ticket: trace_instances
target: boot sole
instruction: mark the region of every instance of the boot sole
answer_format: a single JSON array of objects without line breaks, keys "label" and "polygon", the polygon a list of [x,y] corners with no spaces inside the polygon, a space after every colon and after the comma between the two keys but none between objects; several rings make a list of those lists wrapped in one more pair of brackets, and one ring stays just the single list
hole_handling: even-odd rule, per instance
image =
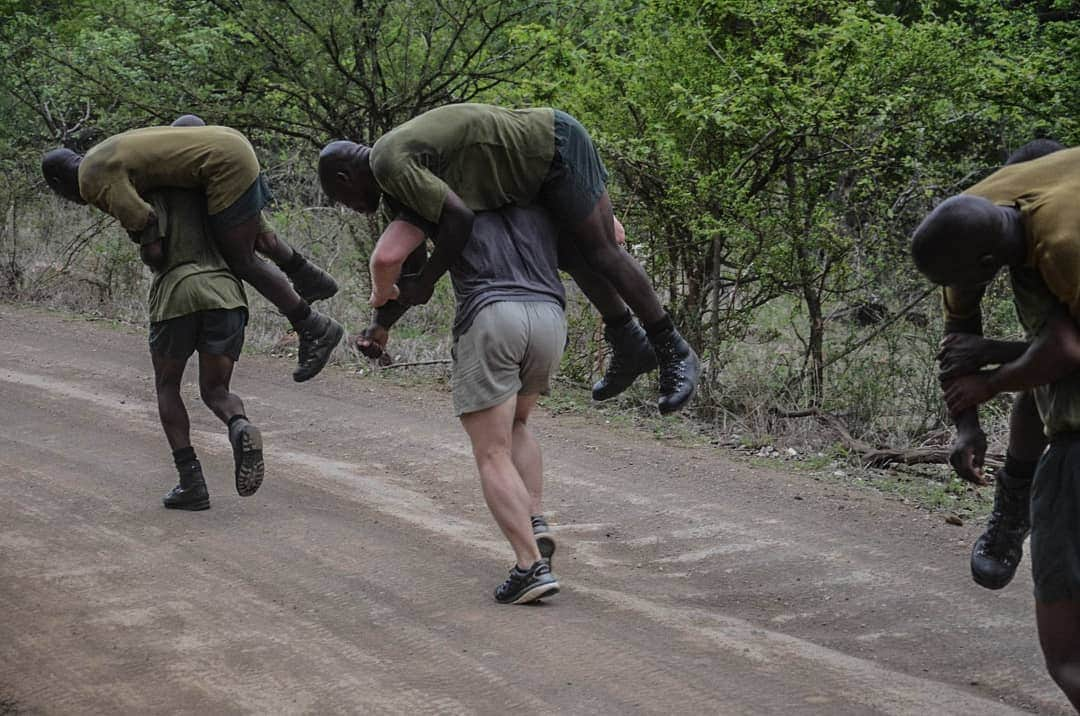
[{"label": "boot sole", "polygon": [[677,412],[686,406],[696,391],[697,385],[700,379],[700,360],[695,351],[691,349],[691,353],[696,374],[693,380],[689,392],[677,402],[668,402],[666,403],[662,400],[658,402],[658,408],[661,415],[668,415]]},{"label": "boot sole", "polygon": [[196,502],[181,504],[171,504],[163,503],[163,506],[168,509],[191,511],[200,511],[209,509],[210,505],[209,498]]},{"label": "boot sole", "polygon": [[527,590],[512,601],[508,602],[510,604],[527,604],[559,593],[560,589],[557,581],[535,586]]},{"label": "boot sole", "polygon": [[295,382],[304,382],[318,375],[326,365],[334,350],[341,341],[344,335],[344,328],[339,324],[331,319],[330,327],[327,332],[331,339],[331,344],[321,361],[317,363],[309,374],[303,374],[293,373],[293,378]]},{"label": "boot sole", "polygon": [[248,424],[242,428],[237,443],[233,445],[234,454],[236,490],[239,495],[245,497],[255,494],[261,485],[264,478],[265,468],[262,449],[263,445],[260,431],[254,425]]}]

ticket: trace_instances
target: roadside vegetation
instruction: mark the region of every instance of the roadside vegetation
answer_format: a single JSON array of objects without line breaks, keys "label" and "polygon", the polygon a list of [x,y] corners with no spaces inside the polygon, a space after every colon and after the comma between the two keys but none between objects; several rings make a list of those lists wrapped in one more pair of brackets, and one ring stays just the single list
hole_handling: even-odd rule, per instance
[{"label": "roadside vegetation", "polygon": [[[368,141],[419,112],[456,100],[561,107],[580,118],[600,145],[629,242],[708,367],[688,418],[671,422],[715,443],[755,452],[793,450],[825,472],[843,472],[843,464],[930,464],[915,473],[955,492],[940,464],[951,435],[937,386],[934,358],[941,331],[939,297],[915,273],[906,252],[913,226],[936,202],[992,172],[1013,149],[1038,136],[1080,143],[1080,14],[1062,0],[866,0],[590,0],[586,3],[497,0],[75,0],[68,2],[0,1],[0,295],[140,323],[148,278],[126,236],[113,221],[91,209],[63,206],[46,191],[37,165],[43,151],[61,144],[82,151],[119,130],[164,123],[187,111],[251,135],[278,197],[273,219],[281,234],[337,276],[344,289],[326,308],[355,331],[368,323],[366,263],[379,229],[373,220],[326,206],[313,175],[318,148],[334,137]],[[605,361],[599,318],[572,292],[570,341],[554,406],[580,407]],[[446,360],[453,300],[445,284],[428,307],[411,312],[391,337],[391,354],[402,363]],[[290,351],[285,322],[254,294],[251,350]],[[1007,286],[999,280],[985,305],[987,333],[1019,336]],[[652,385],[643,382],[604,410],[606,419],[644,420],[654,412]],[[1002,398],[983,412],[995,452],[1001,453],[1007,406]]]}]

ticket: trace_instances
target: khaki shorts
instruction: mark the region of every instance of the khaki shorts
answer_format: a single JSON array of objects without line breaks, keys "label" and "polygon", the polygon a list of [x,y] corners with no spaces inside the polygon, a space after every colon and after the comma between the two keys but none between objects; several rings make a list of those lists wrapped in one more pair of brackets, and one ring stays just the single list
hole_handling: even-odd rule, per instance
[{"label": "khaki shorts", "polygon": [[452,351],[452,391],[455,414],[460,415],[481,411],[501,404],[514,395],[548,394],[550,387],[550,379],[557,371],[566,342],[566,321],[561,307],[557,303],[500,301],[483,307],[476,315],[469,329],[455,341]]}]

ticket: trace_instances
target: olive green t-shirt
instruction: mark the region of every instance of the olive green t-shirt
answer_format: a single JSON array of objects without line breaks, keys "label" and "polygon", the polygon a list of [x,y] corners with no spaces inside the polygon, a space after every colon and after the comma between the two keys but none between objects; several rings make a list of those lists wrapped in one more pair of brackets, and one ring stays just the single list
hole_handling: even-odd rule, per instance
[{"label": "olive green t-shirt", "polygon": [[[1021,324],[1025,330],[1027,341],[1034,341],[1053,312],[1062,305],[1035,270],[1030,267],[1018,267],[1010,273],[1016,311]],[[1080,430],[1080,371],[1050,384],[1039,386],[1033,392],[1048,438],[1060,433]]]},{"label": "olive green t-shirt", "polygon": [[[1004,167],[970,188],[964,193],[982,197],[998,205],[1014,207],[1022,213],[1028,248],[1026,265],[1036,270],[1049,290],[1074,318],[1080,318],[1080,147],[1058,151],[1037,159]],[[959,289],[948,287],[945,291],[946,318],[963,320],[977,314],[982,293],[981,289]]]},{"label": "olive green t-shirt", "polygon": [[200,188],[205,194],[205,203],[210,214],[216,214],[232,205],[257,179],[260,171],[258,161],[250,144],[241,133],[228,127],[206,126],[202,127],[154,127],[132,130],[108,138],[88,151],[78,169],[79,193],[86,201],[118,219],[125,230],[139,232],[148,224],[151,206],[139,195],[160,188]]},{"label": "olive green t-shirt", "polygon": [[371,168],[377,183],[384,192],[428,221],[438,223],[448,191],[453,191],[473,211],[491,210],[510,204],[526,206],[533,202],[549,170],[554,153],[554,111],[549,108],[511,110],[484,104],[454,104],[428,111],[388,132],[373,145],[370,156]]},{"label": "olive green t-shirt", "polygon": [[149,294],[149,321],[154,323],[205,310],[247,308],[246,294],[240,282],[231,271],[215,245],[208,223],[204,195],[198,190],[167,189],[151,193],[149,197],[159,220],[142,231],[139,236],[140,244],[146,244],[161,239],[165,253],[165,262],[162,270],[154,275]]}]

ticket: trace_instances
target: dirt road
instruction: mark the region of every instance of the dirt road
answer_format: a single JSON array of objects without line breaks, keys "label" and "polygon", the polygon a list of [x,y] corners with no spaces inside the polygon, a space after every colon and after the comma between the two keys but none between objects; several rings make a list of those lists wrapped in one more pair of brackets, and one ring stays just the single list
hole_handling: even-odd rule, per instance
[{"label": "dirt road", "polygon": [[512,561],[483,504],[467,445],[445,392],[416,392],[332,371],[309,384],[295,385],[288,361],[244,356],[234,385],[266,437],[268,477],[258,495],[242,500],[232,490],[230,453],[221,429],[189,389],[194,436],[212,492],[212,510],[197,514],[164,511],[159,499],[175,480],[157,419],[145,339],[140,332],[0,304],[0,712],[93,713],[630,713],[991,714],[1021,712],[1066,713],[1066,704],[1043,670],[1034,631],[1028,570],[1001,594],[974,587],[967,573],[968,546],[978,526],[958,527],[877,494],[750,467],[715,450],[674,446],[629,429],[611,430],[593,416],[538,416],[536,426],[547,460],[547,505],[561,541],[555,565],[565,592],[539,607],[499,607],[489,595]]}]

